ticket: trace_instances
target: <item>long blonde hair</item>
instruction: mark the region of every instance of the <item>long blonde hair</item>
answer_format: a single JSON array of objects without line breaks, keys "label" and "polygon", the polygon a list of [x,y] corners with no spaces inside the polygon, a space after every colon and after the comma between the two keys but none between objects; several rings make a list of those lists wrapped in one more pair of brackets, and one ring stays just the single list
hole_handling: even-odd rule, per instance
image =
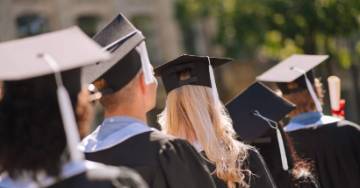
[{"label": "long blonde hair", "polygon": [[232,126],[232,122],[222,104],[217,106],[212,96],[211,88],[203,86],[187,85],[173,90],[168,94],[164,111],[159,115],[159,122],[165,132],[174,136],[186,139],[192,143],[198,142],[204,150],[207,157],[216,167],[215,171],[218,178],[226,182],[229,188],[236,187],[236,183],[243,187],[248,187],[245,176],[250,175],[250,171],[244,168],[244,162],[248,155],[248,151],[251,147],[235,139],[236,134]]}]

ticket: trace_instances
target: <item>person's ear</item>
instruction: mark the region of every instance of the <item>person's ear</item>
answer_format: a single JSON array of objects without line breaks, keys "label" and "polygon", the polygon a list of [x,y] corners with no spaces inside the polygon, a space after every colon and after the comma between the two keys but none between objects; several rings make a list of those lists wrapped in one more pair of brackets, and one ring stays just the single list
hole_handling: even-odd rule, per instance
[{"label": "person's ear", "polygon": [[145,94],[147,91],[147,89],[144,78],[144,74],[141,72],[139,76],[139,80],[138,80],[140,88],[140,92],[143,94]]}]

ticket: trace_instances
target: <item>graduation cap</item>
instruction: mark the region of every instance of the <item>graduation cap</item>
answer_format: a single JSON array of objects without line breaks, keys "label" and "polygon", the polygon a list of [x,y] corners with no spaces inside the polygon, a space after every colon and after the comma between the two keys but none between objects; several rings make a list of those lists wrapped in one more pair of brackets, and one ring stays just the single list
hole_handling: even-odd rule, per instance
[{"label": "graduation cap", "polygon": [[[177,58],[160,66],[155,69],[155,76],[161,76],[165,89],[167,93],[175,89],[185,85],[195,85],[206,86],[212,88],[213,95],[216,100],[214,101],[218,101],[218,95],[214,76],[213,67],[219,67],[219,66],[232,61],[232,59],[203,56],[199,56],[191,55],[184,54]],[[184,79],[181,75],[183,73],[187,73],[190,75]]]},{"label": "graduation cap", "polygon": [[289,94],[301,91],[308,89],[309,92],[315,104],[318,111],[322,113],[321,103],[317,97],[313,87],[314,81],[313,69],[328,58],[328,55],[303,55],[295,54],[284,60],[279,63],[261,75],[257,77],[257,81],[271,82],[275,82],[279,87],[284,94]]},{"label": "graduation cap", "polygon": [[[232,100],[225,105],[233,121],[233,125],[235,130],[243,141],[253,141],[258,138],[262,137],[269,129],[276,129],[277,133],[279,146],[282,153],[282,158],[283,160],[287,159],[284,157],[285,151],[283,144],[283,140],[279,131],[278,122],[286,116],[290,112],[296,107],[291,103],[282,98],[261,83],[256,82],[253,84],[240,94]],[[287,162],[283,161],[283,166],[286,171],[288,167]]]},{"label": "graduation cap", "polygon": [[48,75],[54,75],[56,80],[58,101],[65,132],[70,155],[72,161],[79,161],[83,160],[83,155],[77,148],[79,141],[79,137],[71,101],[67,89],[63,86],[66,84],[72,93],[80,91],[80,67],[111,57],[108,53],[103,51],[94,41],[89,38],[77,27],[72,27],[67,29],[18,40],[0,43],[0,57],[2,60],[0,63],[0,79],[7,83],[15,83],[30,79],[37,78]]},{"label": "graduation cap", "polygon": [[103,94],[107,94],[115,92],[119,90],[130,82],[142,67],[144,73],[145,83],[149,84],[154,81],[153,72],[148,55],[145,43],[145,38],[139,30],[133,26],[125,16],[119,14],[108,24],[100,32],[95,35],[93,39],[106,50],[112,53],[112,58],[106,61],[102,61],[92,65],[87,66],[83,68],[84,76],[84,81],[89,84],[93,84],[91,88],[98,90]]}]

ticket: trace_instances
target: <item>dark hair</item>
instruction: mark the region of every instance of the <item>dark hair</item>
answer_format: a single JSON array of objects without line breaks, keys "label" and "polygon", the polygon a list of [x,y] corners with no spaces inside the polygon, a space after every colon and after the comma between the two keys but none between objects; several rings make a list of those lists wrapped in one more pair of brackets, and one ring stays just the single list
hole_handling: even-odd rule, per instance
[{"label": "dark hair", "polygon": [[[0,173],[6,171],[11,177],[15,178],[26,172],[33,174],[40,171],[44,171],[48,174],[54,176],[59,175],[62,159],[66,146],[66,139],[57,100],[56,87],[55,80],[53,75],[39,77],[20,81],[9,81],[3,83],[4,95],[0,104]],[[72,89],[73,93],[70,92],[73,108],[77,101],[77,92]],[[63,73],[63,77],[70,73],[74,74],[74,70]],[[64,85],[67,86],[66,80],[64,80]],[[79,86],[81,80],[78,78]],[[68,86],[74,88],[73,84]]]},{"label": "dark hair", "polygon": [[314,168],[313,161],[307,160],[300,157],[297,152],[293,144],[292,140],[288,135],[286,132],[285,133],[281,127],[280,130],[282,133],[284,137],[291,160],[292,165],[291,166],[291,177],[293,180],[295,188],[296,187],[301,187],[302,183],[315,185],[313,186],[317,188],[318,184],[313,170]]}]

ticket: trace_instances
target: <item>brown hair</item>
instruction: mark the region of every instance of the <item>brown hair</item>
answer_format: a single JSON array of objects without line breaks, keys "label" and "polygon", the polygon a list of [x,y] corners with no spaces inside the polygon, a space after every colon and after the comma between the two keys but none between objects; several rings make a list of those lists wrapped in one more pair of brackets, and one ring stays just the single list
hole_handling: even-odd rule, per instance
[{"label": "brown hair", "polygon": [[[67,161],[68,157],[66,150],[66,137],[64,129],[57,99],[55,78],[51,75],[20,81],[4,83],[4,96],[0,103],[0,173],[7,172],[12,178],[16,178],[22,175],[26,172],[33,176],[37,173],[44,171],[51,176],[58,176],[60,172],[63,162]],[[85,104],[79,105],[82,101],[86,101],[89,99],[83,99],[84,95],[80,95],[74,93],[70,95],[73,108],[76,110],[76,114],[81,116],[79,124],[79,128],[85,134],[88,126],[86,118],[90,117],[88,106],[84,109]]]},{"label": "brown hair", "polygon": [[[292,117],[302,113],[316,111],[316,108],[312,98],[308,90],[303,90],[297,92],[283,95],[284,99],[285,98],[296,105],[296,109],[289,113],[289,116]],[[324,91],[322,87],[322,84],[320,80],[316,78],[314,83],[315,91],[321,103],[323,102],[324,96]]]}]

